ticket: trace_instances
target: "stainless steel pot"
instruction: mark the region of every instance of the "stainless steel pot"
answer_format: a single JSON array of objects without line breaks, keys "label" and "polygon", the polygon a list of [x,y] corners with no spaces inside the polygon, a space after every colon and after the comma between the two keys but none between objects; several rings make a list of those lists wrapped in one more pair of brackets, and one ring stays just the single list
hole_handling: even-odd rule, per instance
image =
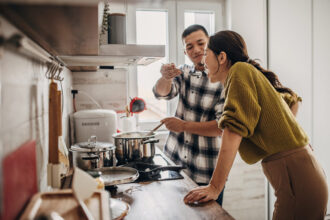
[{"label": "stainless steel pot", "polygon": [[123,133],[114,134],[113,137],[115,141],[116,151],[116,156],[119,163],[124,163],[129,161],[140,160],[140,159],[144,160],[148,160],[152,159],[155,154],[155,143],[159,143],[159,139],[155,139],[155,134],[147,135],[150,132],[127,132]]},{"label": "stainless steel pot", "polygon": [[70,151],[72,152],[73,165],[78,167],[84,170],[91,170],[104,167],[108,167],[115,166],[117,162],[115,155],[115,148],[116,148],[113,144],[104,142],[96,142],[96,136],[92,136],[87,142],[78,143],[70,147]]}]

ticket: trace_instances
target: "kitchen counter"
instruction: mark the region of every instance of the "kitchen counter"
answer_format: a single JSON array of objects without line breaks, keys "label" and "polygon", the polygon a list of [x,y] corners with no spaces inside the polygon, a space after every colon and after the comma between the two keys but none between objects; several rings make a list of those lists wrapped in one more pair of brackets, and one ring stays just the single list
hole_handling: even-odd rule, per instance
[{"label": "kitchen counter", "polygon": [[[184,177],[184,179],[159,181],[124,184],[116,186],[118,187],[116,191],[111,193],[112,198],[118,198],[126,202],[130,205],[130,210],[125,219],[129,220],[132,219],[155,219],[159,220],[168,219],[170,220],[175,219],[188,219],[192,220],[199,219],[220,219],[229,220],[234,219],[219,205],[214,201],[198,205],[187,205],[182,201],[187,192],[197,186],[182,170],[181,173]],[[161,153],[159,149],[157,153]]]}]

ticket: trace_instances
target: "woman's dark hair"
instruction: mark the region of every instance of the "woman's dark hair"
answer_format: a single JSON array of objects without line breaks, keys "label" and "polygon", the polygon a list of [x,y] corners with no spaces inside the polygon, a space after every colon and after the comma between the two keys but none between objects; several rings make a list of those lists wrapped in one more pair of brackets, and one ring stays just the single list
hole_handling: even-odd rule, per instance
[{"label": "woman's dark hair", "polygon": [[259,63],[249,58],[245,41],[239,34],[233,31],[225,30],[227,31],[222,31],[218,32],[212,36],[211,36],[209,40],[208,47],[215,55],[219,55],[221,52],[225,52],[227,54],[227,58],[231,61],[231,65],[233,65],[237,62],[245,62],[249,63],[259,70],[269,81],[278,92],[283,93],[289,93],[292,95],[294,94],[291,89],[283,86],[280,82],[276,74],[269,70],[262,68]]},{"label": "woman's dark hair", "polygon": [[195,25],[191,25],[184,30],[182,34],[182,40],[189,35],[194,32],[199,31],[197,30],[201,30],[206,34],[204,35],[209,36],[207,30],[202,25],[194,24]]}]

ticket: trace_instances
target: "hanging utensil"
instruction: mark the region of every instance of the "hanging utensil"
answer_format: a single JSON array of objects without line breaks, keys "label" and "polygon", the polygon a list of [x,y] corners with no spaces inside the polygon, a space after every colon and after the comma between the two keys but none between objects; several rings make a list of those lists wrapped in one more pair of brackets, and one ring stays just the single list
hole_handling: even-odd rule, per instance
[{"label": "hanging utensil", "polygon": [[146,105],[145,101],[141,98],[136,97],[132,99],[131,98],[130,107],[130,112],[133,113],[139,113],[145,110],[146,110]]},{"label": "hanging utensil", "polygon": [[58,146],[59,120],[58,116],[59,116],[57,112],[59,103],[58,102],[58,98],[57,85],[53,80],[50,84],[49,91],[49,163],[53,164],[57,164],[59,163]]}]

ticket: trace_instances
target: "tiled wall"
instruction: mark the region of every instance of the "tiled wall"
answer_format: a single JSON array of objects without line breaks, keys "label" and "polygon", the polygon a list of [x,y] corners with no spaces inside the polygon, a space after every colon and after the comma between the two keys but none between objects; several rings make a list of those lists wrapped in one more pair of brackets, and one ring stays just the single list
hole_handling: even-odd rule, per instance
[{"label": "tiled wall", "polygon": [[[42,64],[38,61],[34,61],[27,57],[13,51],[1,48],[0,60],[1,104],[0,103],[1,111],[0,119],[1,127],[0,134],[1,140],[0,145],[1,149],[0,162],[7,155],[13,151],[19,146],[27,141],[32,139],[36,141],[37,155],[37,165],[39,189],[43,191],[47,188],[46,177],[46,169],[48,158],[48,104],[49,80],[45,78],[46,66]],[[68,145],[68,114],[72,112],[72,103],[70,89],[72,85],[72,76],[70,70],[66,69],[62,72],[64,79],[62,83],[64,104],[62,122],[63,126],[63,137]],[[20,32],[4,18],[0,17],[0,29],[7,39],[14,33]],[[3,175],[0,174],[1,180]]]},{"label": "tiled wall", "polygon": [[[96,72],[73,72],[73,88],[86,93],[96,100],[100,104],[102,108],[107,109],[111,109],[117,111],[121,111],[125,109],[125,107],[128,95],[127,80],[127,69],[124,68],[120,69],[101,69]],[[84,109],[92,109],[97,107],[87,96],[83,94],[78,92],[78,94],[76,97],[76,103],[77,111]]]}]

